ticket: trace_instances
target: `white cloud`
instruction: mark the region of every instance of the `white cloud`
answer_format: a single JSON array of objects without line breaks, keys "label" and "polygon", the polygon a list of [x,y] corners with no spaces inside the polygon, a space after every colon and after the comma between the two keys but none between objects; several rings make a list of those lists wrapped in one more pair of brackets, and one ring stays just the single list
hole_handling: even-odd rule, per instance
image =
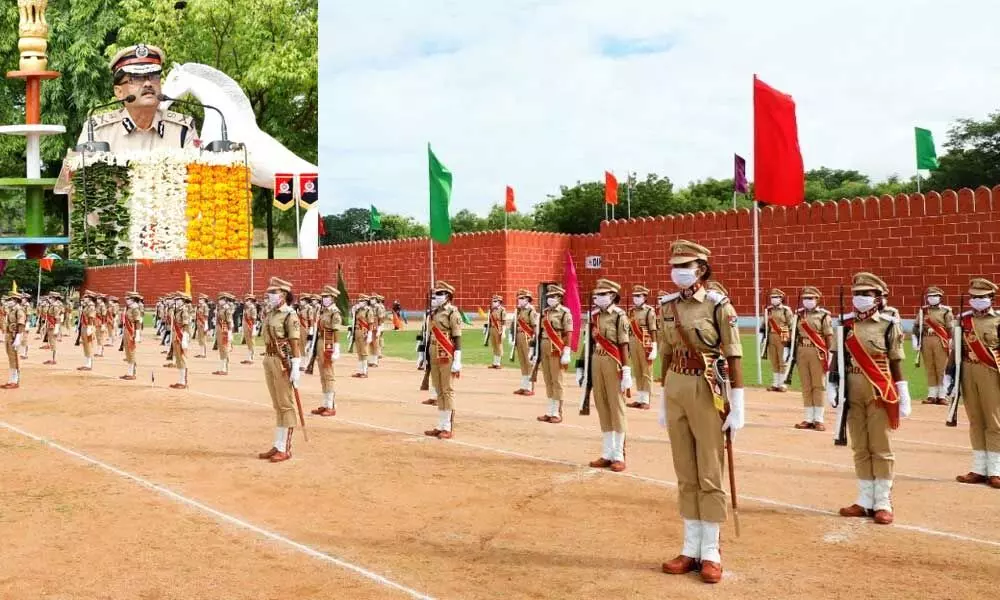
[{"label": "white cloud", "polygon": [[[805,167],[855,168],[880,178],[895,172],[907,177],[914,171],[913,126],[930,127],[940,149],[950,122],[959,117],[982,117],[1000,106],[1000,53],[996,52],[994,25],[1000,15],[1000,4],[979,0],[951,4],[930,0],[841,1],[836,3],[718,0],[711,2],[616,0],[371,0],[367,3],[321,2],[320,133],[323,211],[328,213],[375,203],[383,212],[400,212],[427,222],[427,141],[454,175],[453,212],[466,207],[482,214],[513,185],[522,211],[576,180],[598,180],[605,169],[667,175],[680,187],[695,179],[731,176],[733,151],[745,156],[752,177],[752,74],[795,98]],[[668,51],[612,58],[601,53],[611,39],[667,41]]]}]

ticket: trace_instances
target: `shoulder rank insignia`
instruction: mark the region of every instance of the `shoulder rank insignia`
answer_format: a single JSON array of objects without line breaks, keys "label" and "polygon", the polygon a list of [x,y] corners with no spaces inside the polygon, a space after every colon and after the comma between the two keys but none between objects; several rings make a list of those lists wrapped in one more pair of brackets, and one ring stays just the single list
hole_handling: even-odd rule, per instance
[{"label": "shoulder rank insignia", "polygon": [[130,134],[132,132],[136,129],[136,125],[131,119],[130,117],[124,117],[121,121],[122,125],[126,132]]},{"label": "shoulder rank insignia", "polygon": [[163,120],[159,120],[157,127],[157,132],[160,138],[163,138],[165,131],[165,124]]}]

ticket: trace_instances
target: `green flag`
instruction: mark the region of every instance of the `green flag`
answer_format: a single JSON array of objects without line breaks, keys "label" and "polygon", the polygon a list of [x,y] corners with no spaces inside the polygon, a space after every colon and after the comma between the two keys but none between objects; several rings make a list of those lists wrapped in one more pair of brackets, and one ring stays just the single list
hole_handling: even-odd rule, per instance
[{"label": "green flag", "polygon": [[939,163],[937,157],[932,134],[929,130],[920,128],[915,128],[916,154],[917,170],[922,169],[933,170],[939,168]]},{"label": "green flag", "polygon": [[338,272],[337,287],[339,295],[336,300],[336,304],[341,313],[344,325],[351,326],[351,316],[349,304],[349,298],[342,270],[342,265],[338,263]]},{"label": "green flag", "polygon": [[379,231],[382,229],[380,215],[374,205],[371,205],[370,212],[370,223],[369,225],[370,231]]},{"label": "green flag", "polygon": [[473,323],[472,322],[465,312],[460,309],[459,308],[459,312],[461,316],[463,323],[467,325],[471,325]]},{"label": "green flag", "polygon": [[429,174],[430,186],[430,235],[432,239],[441,243],[449,243],[451,236],[451,229],[449,209],[449,205],[452,188],[452,173],[439,162],[428,143]]}]

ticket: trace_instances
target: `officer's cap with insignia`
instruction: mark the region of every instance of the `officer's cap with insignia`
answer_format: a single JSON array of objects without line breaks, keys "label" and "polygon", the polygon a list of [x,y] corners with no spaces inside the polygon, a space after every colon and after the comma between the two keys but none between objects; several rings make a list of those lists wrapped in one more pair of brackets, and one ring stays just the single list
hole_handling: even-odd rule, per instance
[{"label": "officer's cap with insignia", "polygon": [[671,255],[669,261],[671,265],[685,264],[697,260],[707,261],[711,254],[708,249],[696,243],[685,240],[677,240],[671,244]]},{"label": "officer's cap with insignia", "polygon": [[646,286],[636,284],[633,288],[632,292],[633,296],[640,295],[647,295],[651,292]]},{"label": "officer's cap with insignia", "polygon": [[497,294],[496,294],[492,297],[491,301],[495,301],[498,302],[503,303],[503,299],[501,295]]},{"label": "officer's cap with insignia", "polygon": [[533,297],[530,291],[526,289],[522,288],[517,291],[516,296],[518,299],[523,298],[531,299]]},{"label": "officer's cap with insignia", "polygon": [[454,297],[455,288],[447,282],[443,281],[438,281],[433,290],[435,294],[442,292],[446,292]]},{"label": "officer's cap with insignia", "polygon": [[360,302],[365,302],[369,300],[369,296],[368,295],[364,293],[360,293],[358,296],[357,300]]},{"label": "officer's cap with insignia", "polygon": [[608,279],[599,279],[596,283],[595,289],[593,290],[593,294],[615,293],[619,293],[620,289],[620,285],[619,284]]},{"label": "officer's cap with insignia", "polygon": [[327,296],[331,297],[335,299],[339,297],[340,293],[338,289],[330,285],[325,285],[322,290],[321,296]]},{"label": "officer's cap with insignia", "polygon": [[809,297],[813,297],[817,298],[821,297],[821,294],[817,287],[811,286],[804,286],[801,291],[801,296],[804,298]]},{"label": "officer's cap with insignia", "polygon": [[869,291],[875,291],[883,295],[887,295],[889,291],[887,284],[874,274],[866,272],[860,272],[854,275],[852,283],[852,292]]},{"label": "officer's cap with insignia", "polygon": [[546,296],[565,296],[565,290],[561,286],[553,284],[547,287]]},{"label": "officer's cap with insignia", "polygon": [[938,287],[935,286],[931,286],[926,289],[925,296],[933,296],[931,295],[943,296],[944,294],[942,290]]},{"label": "officer's cap with insignia", "polygon": [[140,74],[160,73],[165,60],[165,54],[162,49],[155,46],[143,44],[139,44],[123,48],[114,55],[108,65],[116,82],[128,74]]},{"label": "officer's cap with insignia", "polygon": [[255,295],[248,293],[244,295],[244,301],[251,300],[256,301]]},{"label": "officer's cap with insignia", "polygon": [[984,278],[975,278],[970,281],[970,286],[968,292],[970,296],[987,296],[995,294],[998,290],[998,286],[989,280]]},{"label": "officer's cap with insignia", "polygon": [[783,298],[787,296],[786,295],[782,290],[775,288],[770,291],[770,297],[779,297]]},{"label": "officer's cap with insignia", "polygon": [[269,292],[277,291],[292,292],[292,284],[279,278],[275,277],[271,277],[266,291]]}]

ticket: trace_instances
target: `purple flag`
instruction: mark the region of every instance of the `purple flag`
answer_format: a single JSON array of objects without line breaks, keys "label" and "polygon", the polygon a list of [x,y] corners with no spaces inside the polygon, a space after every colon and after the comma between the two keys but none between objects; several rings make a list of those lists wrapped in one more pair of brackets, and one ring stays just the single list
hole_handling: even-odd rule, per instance
[{"label": "purple flag", "polygon": [[734,153],[734,192],[737,193],[748,194],[748,183],[746,178],[745,159]]}]

